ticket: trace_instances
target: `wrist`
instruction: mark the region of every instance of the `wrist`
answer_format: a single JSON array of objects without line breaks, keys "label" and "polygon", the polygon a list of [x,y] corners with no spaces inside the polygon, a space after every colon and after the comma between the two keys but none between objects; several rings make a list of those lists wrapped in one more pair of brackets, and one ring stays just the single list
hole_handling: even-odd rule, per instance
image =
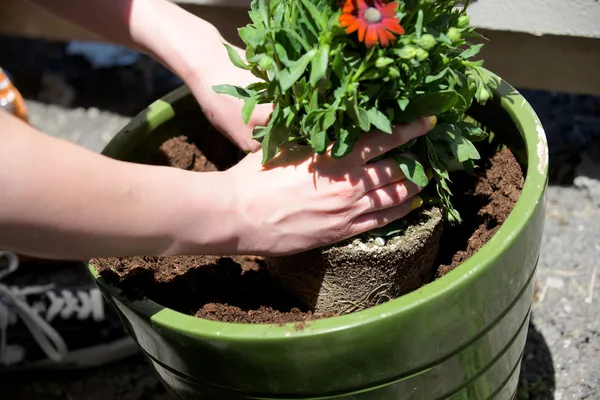
[{"label": "wrist", "polygon": [[179,189],[174,192],[180,194],[177,203],[171,205],[172,209],[169,217],[168,234],[173,245],[161,255],[189,255],[200,254],[223,255],[232,255],[236,254],[240,236],[241,228],[235,200],[231,178],[227,172],[205,172],[177,171],[181,173],[176,184]]},{"label": "wrist", "polygon": [[174,3],[164,0],[149,0],[142,2],[132,23],[132,29],[138,46],[162,63],[186,82],[195,82],[211,69],[210,64],[212,57],[202,57],[203,54],[212,54],[224,40],[217,28],[208,22],[190,13]]}]

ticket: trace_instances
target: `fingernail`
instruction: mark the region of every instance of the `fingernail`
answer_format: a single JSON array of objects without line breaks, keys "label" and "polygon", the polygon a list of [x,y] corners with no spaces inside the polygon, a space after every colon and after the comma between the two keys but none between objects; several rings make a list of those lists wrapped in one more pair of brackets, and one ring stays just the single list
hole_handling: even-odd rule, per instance
[{"label": "fingernail", "polygon": [[415,197],[412,202],[411,206],[413,210],[418,208],[422,206],[423,205],[423,201],[421,197]]},{"label": "fingernail", "polygon": [[429,167],[428,166],[425,170],[425,173],[429,181],[430,180],[431,180],[433,176],[433,172],[431,168]]},{"label": "fingernail", "polygon": [[432,128],[434,128],[436,126],[437,122],[437,117],[435,116],[430,116],[428,119],[430,123]]}]

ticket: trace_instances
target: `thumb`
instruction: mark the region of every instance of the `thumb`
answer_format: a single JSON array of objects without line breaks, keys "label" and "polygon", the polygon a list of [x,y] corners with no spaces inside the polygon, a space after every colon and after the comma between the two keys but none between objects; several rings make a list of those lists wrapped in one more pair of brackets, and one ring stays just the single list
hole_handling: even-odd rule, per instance
[{"label": "thumb", "polygon": [[260,126],[265,126],[268,124],[270,116],[276,106],[273,104],[261,104],[257,105],[250,119],[249,124],[251,127]]}]

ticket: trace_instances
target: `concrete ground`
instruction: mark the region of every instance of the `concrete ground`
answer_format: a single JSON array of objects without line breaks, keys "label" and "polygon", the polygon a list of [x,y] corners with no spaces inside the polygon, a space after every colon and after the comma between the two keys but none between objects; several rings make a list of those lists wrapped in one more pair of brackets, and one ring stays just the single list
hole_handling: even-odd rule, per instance
[{"label": "concrete ground", "polygon": [[[518,398],[539,400],[600,399],[600,109],[600,98],[523,91],[538,113],[547,130],[551,156],[551,184],[548,190],[548,207],[532,320],[523,364]],[[168,85],[160,86],[166,79],[163,70],[151,64],[97,71],[80,59],[59,62],[58,56],[64,49],[61,45],[35,42],[28,44],[47,56],[30,65],[26,59],[18,62],[0,57],[0,65],[12,72],[28,98],[32,124],[48,133],[80,144],[98,152],[137,111],[175,85],[171,77]],[[10,382],[0,382],[0,387],[9,388],[10,400],[81,399],[166,400],[170,398],[142,359],[134,358],[95,370],[72,373],[27,375]],[[19,48],[23,42],[0,38],[0,44]],[[109,83],[106,89],[95,83],[94,79]],[[45,64],[51,73],[42,72]]]}]

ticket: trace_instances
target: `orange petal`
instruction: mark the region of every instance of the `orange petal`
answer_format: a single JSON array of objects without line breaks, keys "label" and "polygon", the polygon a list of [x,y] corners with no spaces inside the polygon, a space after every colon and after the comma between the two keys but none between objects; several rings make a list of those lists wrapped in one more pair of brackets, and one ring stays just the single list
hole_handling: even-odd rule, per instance
[{"label": "orange petal", "polygon": [[365,39],[365,45],[368,47],[372,47],[376,45],[378,41],[377,26],[373,24],[369,24],[371,25],[368,25]]},{"label": "orange petal", "polygon": [[382,47],[388,47],[389,43],[389,38],[387,34],[390,31],[387,31],[385,27],[379,24],[376,26],[376,30],[379,42],[381,43]]},{"label": "orange petal", "polygon": [[346,1],[343,6],[342,11],[344,13],[353,13],[355,10],[355,6],[353,0],[346,0]]},{"label": "orange petal", "polygon": [[397,7],[397,3],[395,2],[391,2],[379,8],[380,13],[381,12],[383,19],[390,18],[394,18],[396,15]]},{"label": "orange petal", "polygon": [[367,23],[363,21],[357,20],[358,23],[359,21],[358,38],[360,42],[363,42],[365,40],[365,36],[368,24]]},{"label": "orange petal", "polygon": [[341,27],[343,28],[348,26],[352,24],[352,23],[357,19],[353,17],[343,18],[343,14],[339,19],[338,17],[338,22],[339,22]]},{"label": "orange petal", "polygon": [[395,18],[383,18],[381,22],[386,28],[392,32],[397,34],[400,35],[404,34],[405,32],[404,28],[400,25],[398,20]]},{"label": "orange petal", "polygon": [[360,26],[361,25],[359,21],[355,20],[347,27],[345,32],[348,34],[350,34],[358,30]]}]

